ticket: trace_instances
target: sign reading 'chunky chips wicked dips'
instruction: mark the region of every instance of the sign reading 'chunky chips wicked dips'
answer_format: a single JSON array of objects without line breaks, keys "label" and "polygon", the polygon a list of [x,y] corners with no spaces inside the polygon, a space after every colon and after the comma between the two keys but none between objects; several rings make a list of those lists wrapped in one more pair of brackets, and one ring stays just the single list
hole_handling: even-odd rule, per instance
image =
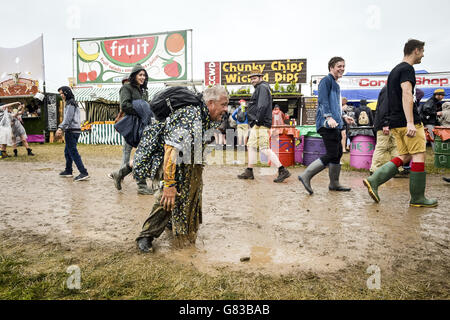
[{"label": "sign reading 'chunky chips wicked dips'", "polygon": [[288,84],[294,81],[297,83],[306,83],[307,61],[306,59],[288,59],[284,60],[274,60],[252,61],[239,61],[221,62],[221,83],[225,85],[242,85],[250,83],[249,75],[255,68],[261,72],[265,81],[272,84],[277,82],[281,84]]},{"label": "sign reading 'chunky chips wicked dips'", "polygon": [[76,75],[75,76],[77,84],[86,83],[104,84],[121,83],[123,76],[128,75],[136,64],[141,64],[146,70],[149,76],[149,82],[155,82],[179,80],[187,80],[188,68],[192,66],[188,58],[188,35],[191,30],[182,30],[162,33],[91,39],[74,39]]}]

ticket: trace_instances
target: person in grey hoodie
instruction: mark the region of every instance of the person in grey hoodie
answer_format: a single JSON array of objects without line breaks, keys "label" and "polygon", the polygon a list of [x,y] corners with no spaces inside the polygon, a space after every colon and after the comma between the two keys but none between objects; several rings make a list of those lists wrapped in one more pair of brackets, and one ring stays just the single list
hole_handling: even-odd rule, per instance
[{"label": "person in grey hoodie", "polygon": [[57,89],[65,103],[63,122],[59,126],[55,134],[56,138],[61,137],[64,131],[65,141],[65,148],[64,153],[66,161],[65,170],[58,174],[62,177],[72,177],[72,166],[74,161],[80,173],[77,177],[74,178],[74,181],[82,181],[91,179],[86,168],[85,168],[77,149],[77,144],[81,131],[80,111],[72,91],[69,87],[64,86]]}]

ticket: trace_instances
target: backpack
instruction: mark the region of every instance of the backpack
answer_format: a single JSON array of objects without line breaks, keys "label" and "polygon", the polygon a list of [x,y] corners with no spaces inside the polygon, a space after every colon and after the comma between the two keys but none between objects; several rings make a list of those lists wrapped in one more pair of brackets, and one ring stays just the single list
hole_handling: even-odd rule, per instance
[{"label": "backpack", "polygon": [[236,115],[236,117],[237,121],[241,123],[245,122],[245,118],[246,118],[245,112],[243,112],[241,107],[239,107],[239,109]]},{"label": "backpack", "polygon": [[369,118],[366,112],[366,110],[365,112],[364,110],[360,112],[358,119],[358,124],[361,125],[369,125]]},{"label": "backpack", "polygon": [[202,104],[202,94],[197,94],[185,87],[179,86],[174,87],[170,87],[156,94],[149,104],[151,109],[155,116],[156,120],[160,121],[164,121],[172,112],[183,107],[192,105],[197,106]]}]

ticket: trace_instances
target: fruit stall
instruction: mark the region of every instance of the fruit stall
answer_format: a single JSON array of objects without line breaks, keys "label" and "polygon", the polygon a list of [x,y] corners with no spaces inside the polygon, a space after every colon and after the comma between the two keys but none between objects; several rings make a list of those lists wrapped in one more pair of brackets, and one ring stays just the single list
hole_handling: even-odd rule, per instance
[{"label": "fruit stall", "polygon": [[[90,144],[99,144],[122,145],[122,137],[114,128],[114,120],[120,111],[119,94],[120,86],[116,86],[107,87],[103,86],[75,86],[73,90],[75,98],[79,105],[81,110],[82,133],[79,139],[79,143]],[[148,91],[149,99],[163,88],[160,86],[149,86]]]}]

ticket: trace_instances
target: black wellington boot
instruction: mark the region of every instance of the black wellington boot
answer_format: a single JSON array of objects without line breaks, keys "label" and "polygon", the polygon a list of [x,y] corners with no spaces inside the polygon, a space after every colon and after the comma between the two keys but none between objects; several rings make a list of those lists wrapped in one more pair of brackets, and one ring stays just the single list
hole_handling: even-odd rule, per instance
[{"label": "black wellington boot", "polygon": [[326,167],[322,162],[320,158],[318,158],[310,164],[302,174],[298,176],[298,178],[302,183],[307,191],[311,196],[313,193],[313,191],[311,187],[310,182],[313,176],[314,176],[326,168]]},{"label": "black wellington boot", "polygon": [[152,242],[153,239],[149,237],[143,237],[138,240],[137,241],[137,245],[140,251],[146,253],[153,251]]},{"label": "black wellington boot", "polygon": [[241,174],[237,176],[240,179],[248,179],[252,180],[254,179],[253,170],[249,168],[246,168],[244,172]]},{"label": "black wellington boot", "polygon": [[116,189],[119,190],[121,190],[122,189],[121,184],[122,181],[125,177],[126,176],[132,172],[132,167],[127,164],[117,171],[112,173],[112,177],[114,181]]},{"label": "black wellington boot", "polygon": [[342,186],[339,181],[340,174],[341,168],[341,164],[336,164],[330,163],[329,166],[329,180],[330,178],[329,190],[334,191],[351,191],[351,188]]}]

